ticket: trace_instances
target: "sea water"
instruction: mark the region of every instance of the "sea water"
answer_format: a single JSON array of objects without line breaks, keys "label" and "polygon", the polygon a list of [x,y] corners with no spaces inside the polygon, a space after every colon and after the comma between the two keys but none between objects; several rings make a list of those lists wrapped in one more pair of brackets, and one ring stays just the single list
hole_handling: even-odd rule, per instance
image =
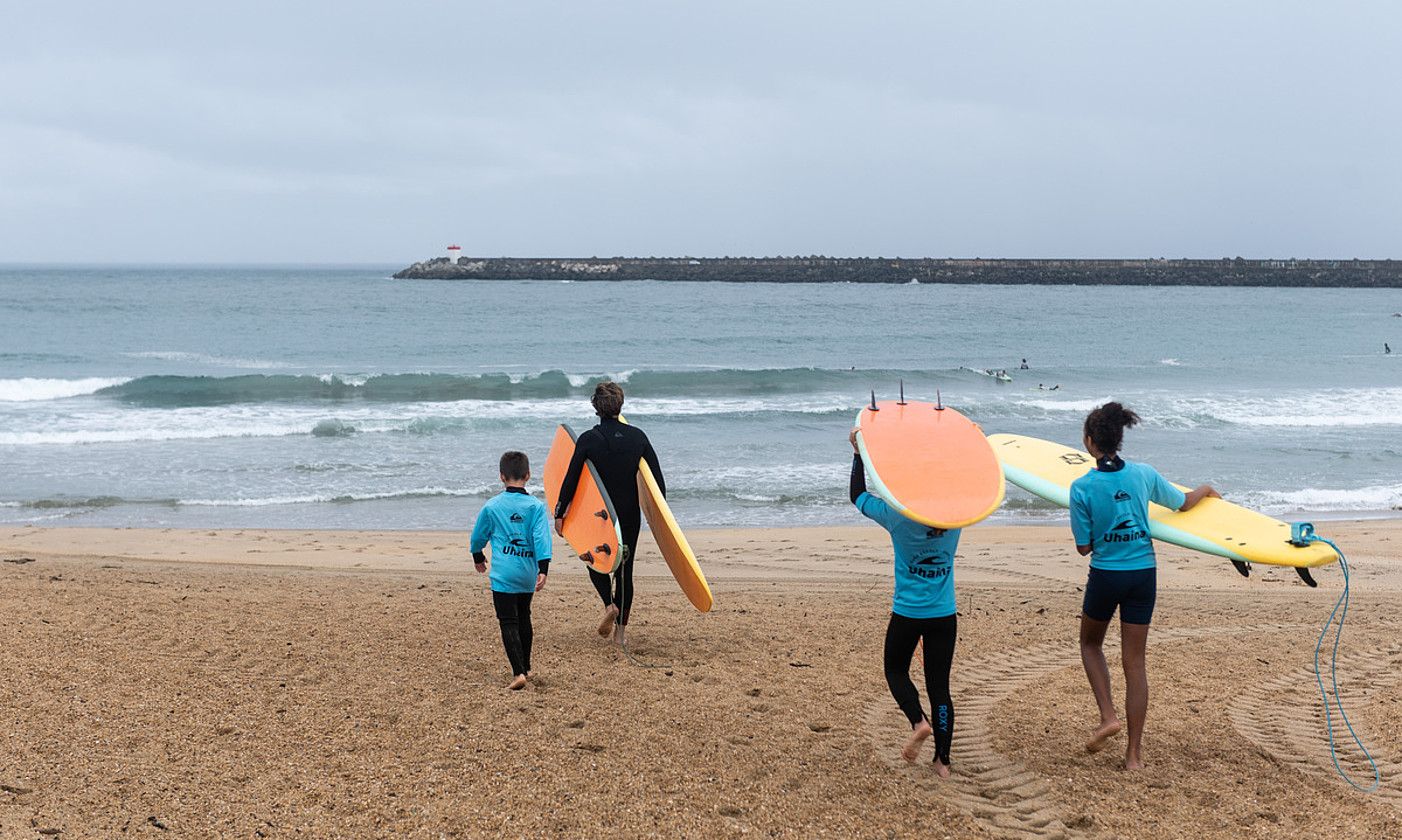
[{"label": "sea water", "polygon": [[[895,399],[902,379],[908,398],[945,401],[993,432],[1028,434],[1077,445],[1085,412],[1108,399],[1122,400],[1145,418],[1127,437],[1125,452],[1183,483],[1213,482],[1233,501],[1285,516],[1395,515],[1402,502],[1402,317],[1402,293],[1389,290],[917,285],[897,286],[617,282],[398,281],[390,266],[360,268],[0,267],[0,520],[7,523],[208,527],[463,529],[498,486],[496,464],[503,449],[522,448],[539,474],[556,423],[592,426],[589,393],[605,377],[624,384],[629,419],[647,431],[660,455],[674,509],[684,526],[777,526],[857,522],[846,491],[851,459],[846,434],[869,394]],[[1061,516],[1053,507],[1010,487],[1004,521],[1050,521]],[[1008,369],[1013,382],[999,383],[964,368]]]}]

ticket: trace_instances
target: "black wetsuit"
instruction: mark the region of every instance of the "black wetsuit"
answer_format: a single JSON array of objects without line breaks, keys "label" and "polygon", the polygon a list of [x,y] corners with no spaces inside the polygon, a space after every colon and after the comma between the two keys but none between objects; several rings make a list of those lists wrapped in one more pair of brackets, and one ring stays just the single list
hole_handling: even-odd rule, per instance
[{"label": "black wetsuit", "polygon": [[632,565],[641,525],[637,479],[639,460],[646,460],[664,496],[666,485],[657,457],[645,433],[635,427],[621,422],[616,418],[603,418],[598,425],[578,436],[574,454],[562,483],[560,495],[554,515],[558,520],[568,510],[586,459],[594,466],[614,507],[626,553],[623,561],[615,566],[613,587],[608,576],[590,569],[590,577],[605,606],[616,604],[619,610],[618,624],[628,624],[633,596]]}]

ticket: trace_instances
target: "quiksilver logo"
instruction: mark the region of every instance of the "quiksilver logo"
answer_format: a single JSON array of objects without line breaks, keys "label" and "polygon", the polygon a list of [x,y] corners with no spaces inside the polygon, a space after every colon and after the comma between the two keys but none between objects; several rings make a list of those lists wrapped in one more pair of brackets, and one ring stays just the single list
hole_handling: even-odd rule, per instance
[{"label": "quiksilver logo", "polygon": [[1130,494],[1123,490],[1119,490],[1114,495],[1114,500],[1118,502],[1123,501],[1129,501],[1131,498]]},{"label": "quiksilver logo", "polygon": [[510,521],[514,523],[519,523],[524,521],[524,518],[518,513],[512,513],[509,518]]}]

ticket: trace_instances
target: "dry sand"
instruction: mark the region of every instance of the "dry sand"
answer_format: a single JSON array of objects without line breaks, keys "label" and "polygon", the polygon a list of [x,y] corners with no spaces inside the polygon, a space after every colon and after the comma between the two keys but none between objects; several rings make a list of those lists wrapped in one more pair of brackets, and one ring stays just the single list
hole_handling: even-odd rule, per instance
[{"label": "dry sand", "polygon": [[635,666],[592,633],[599,609],[581,567],[562,561],[535,605],[537,684],[512,694],[484,578],[471,571],[460,534],[13,528],[0,537],[0,838],[174,837],[715,836],[1342,838],[1402,837],[1401,561],[1402,521],[1328,523],[1356,565],[1354,608],[1343,644],[1343,690],[1357,726],[1385,768],[1382,792],[1365,797],[1333,775],[1310,665],[1316,633],[1338,592],[1338,570],[1322,570],[1320,590],[1306,589],[1289,570],[1262,570],[1243,581],[1226,562],[1165,548],[1150,655],[1151,705],[1144,773],[1121,772],[1117,748],[1088,756],[1081,745],[1096,715],[1074,645],[1084,567],[1063,528],[979,526],[966,532],[956,568],[961,615],[953,681],[957,717],[952,779],[936,780],[926,752],[913,768],[897,757],[907,727],[886,690],[879,661],[890,596],[890,552],[883,531],[867,528],[700,531],[691,536],[716,591],[716,610],[704,616],[689,608],[644,537],[632,638]]}]

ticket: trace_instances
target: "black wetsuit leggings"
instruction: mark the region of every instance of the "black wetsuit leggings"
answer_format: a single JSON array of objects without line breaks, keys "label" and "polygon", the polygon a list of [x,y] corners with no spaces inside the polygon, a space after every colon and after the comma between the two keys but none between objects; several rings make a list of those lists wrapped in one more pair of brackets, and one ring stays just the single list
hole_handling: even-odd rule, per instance
[{"label": "black wetsuit leggings", "polygon": [[[910,618],[892,613],[886,635],[884,653],[885,676],[892,695],[914,728],[923,720],[930,720],[934,735],[937,757],[948,766],[954,725],[954,709],[949,687],[949,679],[957,633],[957,616],[923,619]],[[908,674],[916,645],[922,640],[927,692],[931,700],[932,716],[926,716],[922,708],[919,692]]]},{"label": "black wetsuit leggings", "polygon": [[640,532],[641,522],[640,518],[635,521],[625,521],[620,519],[619,524],[626,550],[626,561],[615,565],[613,572],[613,580],[607,575],[589,568],[589,576],[605,607],[615,603],[619,609],[617,624],[627,626],[633,599],[633,561]]},{"label": "black wetsuit leggings", "polygon": [[524,675],[531,671],[531,653],[533,638],[530,607],[533,593],[508,593],[492,591],[493,603],[500,626],[503,644],[514,675]]}]

